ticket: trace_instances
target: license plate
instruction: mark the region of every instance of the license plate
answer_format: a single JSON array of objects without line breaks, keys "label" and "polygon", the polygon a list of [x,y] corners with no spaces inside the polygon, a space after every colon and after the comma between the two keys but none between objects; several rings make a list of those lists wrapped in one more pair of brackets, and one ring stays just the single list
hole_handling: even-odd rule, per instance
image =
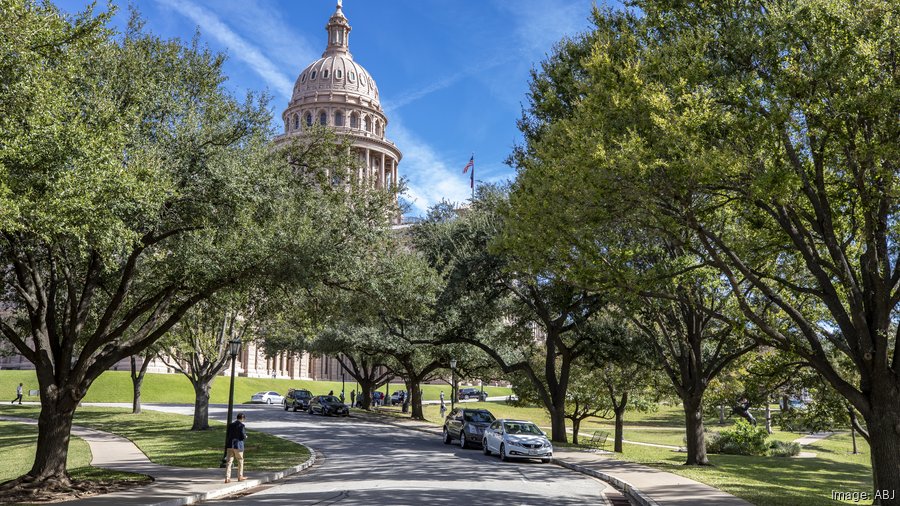
[{"label": "license plate", "polygon": [[539,451],[537,450],[529,450],[528,453],[530,455],[538,455],[539,453]]}]

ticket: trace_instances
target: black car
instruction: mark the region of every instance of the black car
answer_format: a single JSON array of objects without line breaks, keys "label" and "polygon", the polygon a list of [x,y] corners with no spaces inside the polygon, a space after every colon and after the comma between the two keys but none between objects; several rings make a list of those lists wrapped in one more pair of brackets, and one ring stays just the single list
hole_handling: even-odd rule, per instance
[{"label": "black car", "polygon": [[458,392],[458,399],[477,399],[480,401],[486,400],[487,395],[478,388],[461,388]]},{"label": "black car", "polygon": [[310,391],[303,389],[289,389],[287,394],[285,395],[283,403],[285,412],[286,411],[292,408],[295,413],[299,410],[305,411],[309,409],[309,403],[313,396]]},{"label": "black car", "polygon": [[313,397],[309,403],[308,411],[310,415],[319,413],[324,416],[332,415],[349,416],[349,409],[338,397],[331,395],[323,395],[319,396]]},{"label": "black car", "polygon": [[485,429],[489,427],[491,423],[495,421],[495,417],[488,410],[482,409],[455,408],[446,417],[443,429],[443,440],[445,444],[450,444],[453,439],[458,439],[461,448],[468,448],[473,443],[481,445],[483,438]]}]

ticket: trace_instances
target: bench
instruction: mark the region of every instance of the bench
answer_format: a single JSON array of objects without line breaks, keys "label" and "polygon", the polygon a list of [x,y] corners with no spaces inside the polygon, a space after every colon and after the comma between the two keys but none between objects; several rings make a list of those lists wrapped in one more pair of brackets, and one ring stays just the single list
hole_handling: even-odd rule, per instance
[{"label": "bench", "polygon": [[597,447],[602,449],[606,444],[608,439],[609,433],[604,431],[594,431],[592,436],[588,443],[591,446]]}]

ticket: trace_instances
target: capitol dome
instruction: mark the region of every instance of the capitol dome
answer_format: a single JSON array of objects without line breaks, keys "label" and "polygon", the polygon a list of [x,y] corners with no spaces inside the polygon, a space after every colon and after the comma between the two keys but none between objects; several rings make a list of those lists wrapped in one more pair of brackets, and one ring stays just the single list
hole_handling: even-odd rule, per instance
[{"label": "capitol dome", "polygon": [[315,124],[330,127],[338,134],[348,139],[357,154],[360,166],[358,175],[359,181],[380,188],[396,188],[398,180],[398,165],[402,155],[398,148],[386,136],[388,120],[381,106],[379,92],[375,81],[366,69],[354,60],[349,50],[349,36],[351,28],[342,8],[342,1],[338,0],[336,10],[327,23],[326,30],[328,34],[327,45],[322,57],[308,65],[299,75],[295,83],[291,100],[282,115],[284,123],[284,134],[278,139],[282,141],[301,135]]}]

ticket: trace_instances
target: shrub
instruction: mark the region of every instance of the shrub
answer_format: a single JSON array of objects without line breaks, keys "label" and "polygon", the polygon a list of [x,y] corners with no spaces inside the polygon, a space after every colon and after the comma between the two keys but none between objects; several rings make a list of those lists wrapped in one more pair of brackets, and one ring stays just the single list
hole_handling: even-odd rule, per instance
[{"label": "shrub", "polygon": [[769,446],[769,455],[777,457],[792,457],[798,455],[800,452],[800,445],[793,442],[785,442],[775,440]]},{"label": "shrub", "polygon": [[742,419],[737,420],[733,428],[721,432],[710,438],[707,444],[707,452],[712,453],[742,455],[765,455],[767,451],[766,441],[768,434],[763,427],[754,426]]}]

